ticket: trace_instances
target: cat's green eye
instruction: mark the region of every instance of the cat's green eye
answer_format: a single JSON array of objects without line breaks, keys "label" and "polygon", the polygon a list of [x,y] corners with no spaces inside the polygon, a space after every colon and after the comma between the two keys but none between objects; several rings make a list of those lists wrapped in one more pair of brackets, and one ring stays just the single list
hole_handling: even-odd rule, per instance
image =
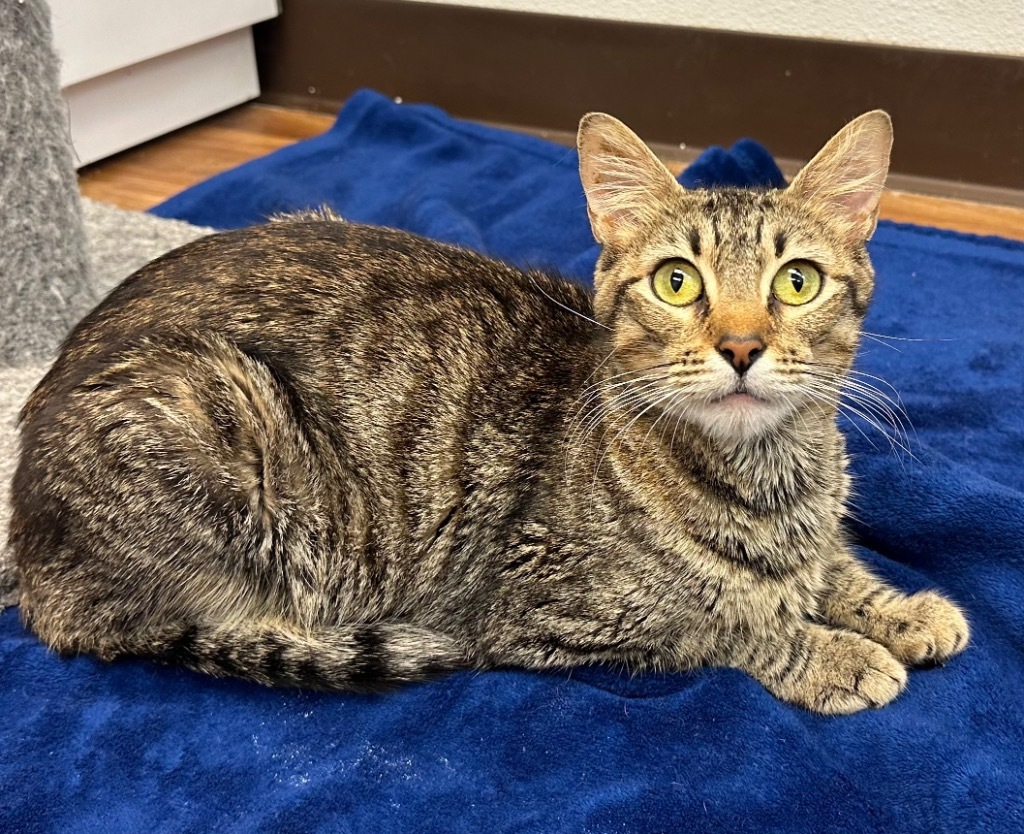
[{"label": "cat's green eye", "polygon": [[822,278],[816,267],[805,261],[793,261],[782,267],[776,274],[772,283],[772,292],[775,298],[787,305],[796,306],[806,304],[812,300],[819,294],[822,284]]},{"label": "cat's green eye", "polygon": [[654,294],[662,301],[673,306],[684,306],[692,303],[699,299],[703,292],[703,283],[699,271],[687,261],[680,259],[671,259],[658,266],[652,277],[651,284]]}]

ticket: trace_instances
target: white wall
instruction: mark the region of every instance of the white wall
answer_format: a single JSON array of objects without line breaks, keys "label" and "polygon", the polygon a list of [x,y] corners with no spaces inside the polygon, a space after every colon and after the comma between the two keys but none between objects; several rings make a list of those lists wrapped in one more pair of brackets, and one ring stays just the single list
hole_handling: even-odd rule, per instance
[{"label": "white wall", "polygon": [[491,8],[660,24],[904,46],[988,54],[1024,56],[1024,0],[420,0]]}]

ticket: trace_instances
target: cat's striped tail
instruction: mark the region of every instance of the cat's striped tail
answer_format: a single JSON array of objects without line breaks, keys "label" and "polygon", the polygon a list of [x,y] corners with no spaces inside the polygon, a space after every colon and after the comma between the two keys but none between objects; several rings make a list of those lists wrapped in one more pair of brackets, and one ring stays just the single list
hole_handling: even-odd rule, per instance
[{"label": "cat's striped tail", "polygon": [[466,651],[453,638],[438,632],[405,624],[375,623],[343,625],[310,633],[266,626],[246,626],[239,628],[191,626],[167,626],[137,634],[113,638],[97,652],[107,658],[134,656],[219,677],[234,677],[266,685],[325,690],[374,691],[404,683],[419,681],[471,665]]}]

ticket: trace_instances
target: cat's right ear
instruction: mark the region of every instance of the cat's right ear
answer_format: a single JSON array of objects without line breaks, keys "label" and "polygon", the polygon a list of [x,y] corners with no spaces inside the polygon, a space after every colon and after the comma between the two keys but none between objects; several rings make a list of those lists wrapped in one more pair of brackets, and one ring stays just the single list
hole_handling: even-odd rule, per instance
[{"label": "cat's right ear", "polygon": [[605,113],[589,113],[581,120],[578,133],[578,146],[580,161],[580,174],[588,205],[588,213],[595,238],[603,245],[624,245],[642,227],[656,220],[660,210],[679,187],[673,176],[641,139],[620,121]]}]

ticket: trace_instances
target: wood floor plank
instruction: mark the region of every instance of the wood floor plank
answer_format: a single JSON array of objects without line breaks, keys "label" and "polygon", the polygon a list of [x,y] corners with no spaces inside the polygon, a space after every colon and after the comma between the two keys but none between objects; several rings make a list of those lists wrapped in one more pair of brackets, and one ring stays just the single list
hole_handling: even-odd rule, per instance
[{"label": "wood floor plank", "polygon": [[84,168],[79,174],[80,189],[84,196],[128,209],[145,210],[183,190],[214,175],[293,143],[323,133],[333,122],[333,116],[256,104],[239,107]]},{"label": "wood floor plank", "polygon": [[889,220],[930,226],[983,235],[994,235],[1024,241],[1024,209],[1003,206],[985,205],[959,200],[954,200],[887,190],[883,195],[881,206],[881,216]]},{"label": "wood floor plank", "polygon": [[[80,189],[85,196],[128,209],[144,210],[209,177],[290,144],[323,133],[333,122],[334,116],[254,103],[241,106],[82,169],[79,174]],[[979,204],[888,190],[883,196],[880,215],[887,219],[980,234],[998,235],[1024,241],[1024,209]]]}]

